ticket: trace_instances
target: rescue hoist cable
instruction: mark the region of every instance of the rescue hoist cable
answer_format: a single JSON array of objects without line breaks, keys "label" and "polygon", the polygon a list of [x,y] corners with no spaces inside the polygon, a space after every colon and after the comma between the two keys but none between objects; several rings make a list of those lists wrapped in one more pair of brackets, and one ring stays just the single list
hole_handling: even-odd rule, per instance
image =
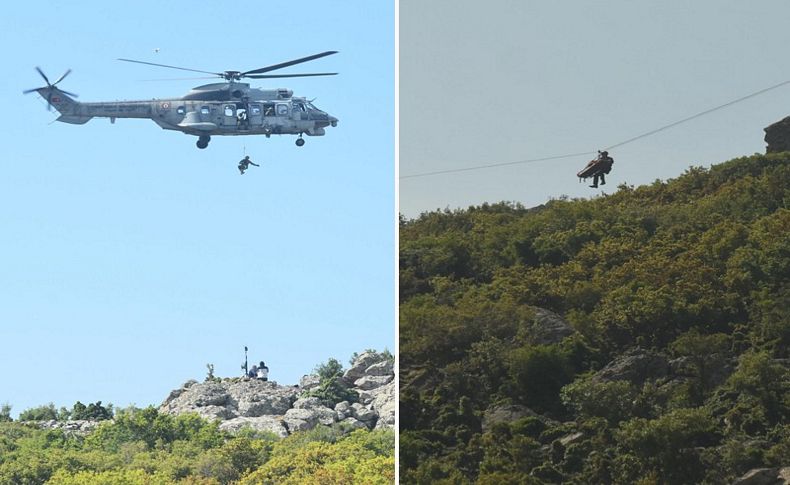
[{"label": "rescue hoist cable", "polygon": [[[790,79],[736,99],[674,122],[607,147],[602,150],[608,151],[612,149],[652,135],[681,124],[730,106],[775,89],[790,84]],[[582,152],[571,154],[554,156],[510,162],[482,165],[453,169],[443,170],[400,176],[399,179],[405,179],[468,171],[479,170],[496,167],[529,163],[575,157],[593,154],[597,152]]]}]

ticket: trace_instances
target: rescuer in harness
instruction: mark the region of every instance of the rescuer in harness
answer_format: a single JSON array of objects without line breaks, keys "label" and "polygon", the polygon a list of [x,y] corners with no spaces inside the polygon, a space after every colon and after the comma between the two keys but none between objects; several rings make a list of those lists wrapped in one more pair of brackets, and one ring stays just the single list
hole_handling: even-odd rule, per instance
[{"label": "rescuer in harness", "polygon": [[577,173],[577,176],[581,179],[586,179],[593,176],[593,184],[589,186],[592,188],[597,188],[599,177],[601,181],[601,185],[605,185],[605,174],[610,174],[614,160],[609,156],[607,151],[600,151],[599,149],[597,158],[589,162],[583,170]]},{"label": "rescuer in harness", "polygon": [[251,161],[249,156],[245,156],[239,163],[238,168],[242,176],[249,167],[249,165],[253,165],[257,167],[259,167],[259,165]]}]

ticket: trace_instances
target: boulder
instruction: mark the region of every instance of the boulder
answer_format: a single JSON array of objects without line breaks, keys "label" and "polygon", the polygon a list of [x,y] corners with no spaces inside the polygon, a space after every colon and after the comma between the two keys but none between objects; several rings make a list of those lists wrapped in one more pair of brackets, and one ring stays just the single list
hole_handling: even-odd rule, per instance
[{"label": "boulder", "polygon": [[288,432],[281,419],[271,416],[260,416],[258,417],[239,417],[222,422],[219,426],[220,430],[236,433],[243,429],[248,428],[257,431],[271,432],[280,437],[286,437]]},{"label": "boulder", "polygon": [[374,352],[364,352],[355,358],[351,366],[344,374],[343,378],[346,382],[351,383],[364,376],[366,371],[370,366],[383,360],[381,356]]},{"label": "boulder", "polygon": [[380,392],[377,393],[369,408],[379,416],[375,426],[376,429],[389,427],[394,429],[395,423],[395,419],[398,403],[396,399],[395,386],[394,380],[388,384],[380,388]]},{"label": "boulder", "polygon": [[584,437],[584,433],[580,432],[575,432],[577,433],[572,433],[559,438],[559,443],[566,447],[572,444],[580,442],[583,437]]},{"label": "boulder", "polygon": [[364,390],[370,390],[378,388],[388,383],[393,380],[394,376],[390,374],[390,375],[375,376],[367,375],[360,378],[354,381],[354,386],[359,389]]},{"label": "boulder", "polygon": [[340,422],[350,426],[354,429],[358,429],[367,428],[367,425],[361,421],[358,420],[353,417],[347,417]]},{"label": "boulder", "polygon": [[649,379],[655,379],[666,377],[669,371],[669,363],[666,357],[658,353],[642,349],[638,347],[626,352],[608,364],[602,369],[595,374],[594,378],[601,381],[615,381],[626,380],[636,385],[640,385]]},{"label": "boulder", "polygon": [[522,418],[536,416],[540,416],[526,406],[515,404],[502,404],[489,407],[483,414],[482,425],[482,430],[484,433],[490,431],[497,423],[511,423]]},{"label": "boulder", "polygon": [[238,417],[238,414],[233,409],[223,406],[207,405],[209,406],[202,406],[189,410],[185,410],[182,412],[192,412],[197,414],[201,417],[210,420],[226,420]]},{"label": "boulder", "polygon": [[318,387],[320,383],[320,377],[314,373],[309,375],[305,375],[300,379],[299,386],[302,392],[307,391]]},{"label": "boulder", "polygon": [[318,415],[313,410],[303,409],[289,409],[282,418],[282,420],[290,434],[296,431],[304,431],[312,429],[318,424]]},{"label": "boulder", "polygon": [[292,406],[293,408],[302,409],[311,409],[315,408],[324,407],[319,398],[315,397],[306,397],[304,398],[300,398],[295,401]]},{"label": "boulder", "polygon": [[369,409],[358,403],[352,403],[351,406],[351,416],[367,424],[372,424],[378,417],[377,413],[373,410]]},{"label": "boulder", "polygon": [[301,398],[294,402],[294,406],[293,409],[302,409],[310,411],[317,416],[317,419],[320,424],[327,425],[333,424],[337,419],[337,415],[335,411],[323,405],[319,399],[315,397]]},{"label": "boulder", "polygon": [[389,360],[385,360],[371,365],[365,371],[365,375],[370,376],[387,376],[394,375],[394,362]]},{"label": "boulder", "polygon": [[535,316],[530,331],[530,340],[535,344],[546,345],[558,343],[575,332],[572,326],[559,315],[546,309],[534,307]]},{"label": "boulder", "polygon": [[336,404],[334,409],[337,416],[337,421],[342,421],[347,417],[351,416],[351,410],[350,405],[348,401],[343,401]]},{"label": "boulder", "polygon": [[766,153],[773,153],[786,151],[790,151],[790,116],[789,116],[781,120],[770,125],[764,129],[765,133],[764,139],[767,144]]},{"label": "boulder", "polygon": [[255,379],[246,379],[236,382],[231,382],[228,386],[228,391],[232,400],[236,405],[239,414],[243,416],[252,417],[266,415],[283,415],[293,404],[300,390],[291,386],[281,386],[272,381],[262,381]]},{"label": "boulder", "polygon": [[767,468],[753,469],[734,481],[732,485],[786,485],[790,484],[790,468]]}]

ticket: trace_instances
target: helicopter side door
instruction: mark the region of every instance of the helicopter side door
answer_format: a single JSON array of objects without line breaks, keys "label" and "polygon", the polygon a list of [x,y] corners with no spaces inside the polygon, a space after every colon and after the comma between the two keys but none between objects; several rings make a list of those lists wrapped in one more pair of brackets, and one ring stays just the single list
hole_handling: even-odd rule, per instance
[{"label": "helicopter side door", "polygon": [[263,113],[261,104],[255,103],[251,103],[249,106],[249,110],[248,114],[249,120],[250,125],[254,127],[261,126],[262,124],[262,113]]},{"label": "helicopter side door", "polygon": [[237,120],[236,105],[231,103],[226,103],[222,105],[222,124],[223,128],[230,129],[235,129],[237,126]]}]

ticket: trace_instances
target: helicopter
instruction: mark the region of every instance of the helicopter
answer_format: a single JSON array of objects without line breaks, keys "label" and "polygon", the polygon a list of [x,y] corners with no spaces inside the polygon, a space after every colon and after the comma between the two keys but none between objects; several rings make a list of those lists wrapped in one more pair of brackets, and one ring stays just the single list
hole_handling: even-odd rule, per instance
[{"label": "helicopter", "polygon": [[297,135],[296,145],[302,147],[305,142],[303,135],[323,137],[327,126],[337,127],[338,119],[319,109],[309,99],[293,96],[292,90],[283,88],[275,89],[251,88],[249,84],[240,82],[242,78],[261,79],[336,75],[337,73],[273,74],[266,73],[331,55],[338,51],[328,51],[305,57],[243,72],[237,71],[212,72],[128,59],[117,59],[122,61],[207,74],[226,80],[196,87],[180,98],[171,98],[131,101],[95,102],[77,102],[76,94],[60,89],[57,85],[72,72],[70,68],[52,84],[39,66],[35,68],[45,81],[47,86],[25,90],[24,94],[36,92],[47,101],[47,109],[54,107],[60,114],[56,121],[73,124],[84,124],[94,117],[109,118],[112,124],[119,118],[150,118],[163,129],[179,131],[198,137],[197,147],[204,150],[213,136],[276,135]]}]

